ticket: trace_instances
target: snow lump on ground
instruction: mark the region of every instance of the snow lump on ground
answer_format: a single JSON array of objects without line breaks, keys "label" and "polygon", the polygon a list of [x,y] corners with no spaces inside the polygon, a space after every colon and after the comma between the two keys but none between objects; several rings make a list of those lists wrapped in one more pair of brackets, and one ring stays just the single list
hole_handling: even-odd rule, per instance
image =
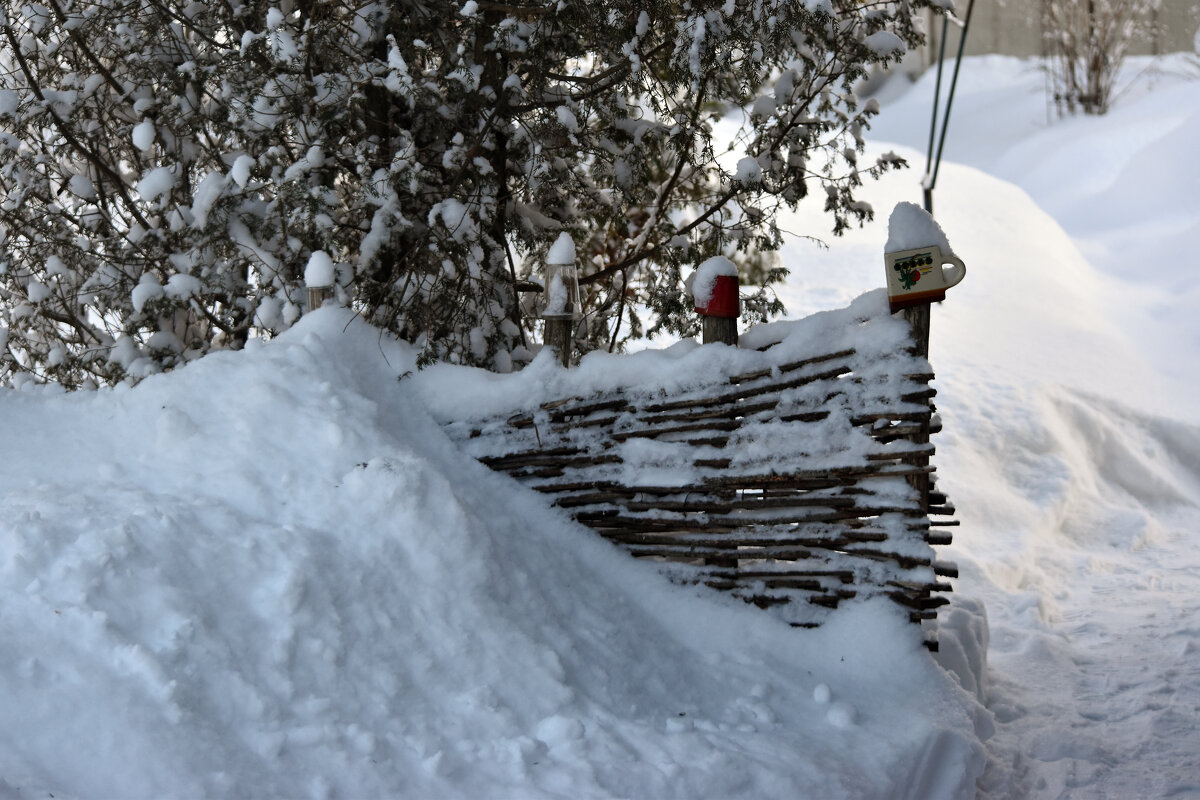
[{"label": "snow lump on ground", "polygon": [[[23,797],[636,797],[969,797],[982,764],[973,699],[937,667],[902,612],[888,603],[851,606],[822,629],[802,632],[718,592],[675,586],[547,506],[543,498],[482,467],[453,447],[429,414],[454,391],[463,374],[446,367],[412,379],[416,354],[334,307],[325,307],[273,342],[208,357],[187,368],[128,388],[64,395],[47,390],[0,391],[8,457],[0,466],[0,694],[0,793]],[[558,369],[544,358],[529,371]]]}]

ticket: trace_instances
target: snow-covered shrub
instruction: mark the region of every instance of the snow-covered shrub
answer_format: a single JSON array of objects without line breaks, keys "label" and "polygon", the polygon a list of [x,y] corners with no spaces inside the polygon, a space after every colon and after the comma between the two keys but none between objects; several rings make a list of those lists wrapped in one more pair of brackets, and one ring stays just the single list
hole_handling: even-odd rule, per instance
[{"label": "snow-covered shrub", "polygon": [[[138,377],[291,325],[303,307],[303,270],[313,252],[324,251],[336,265],[337,293],[375,323],[424,346],[426,357],[504,369],[523,358],[532,321],[521,313],[516,287],[563,231],[577,242],[587,296],[580,336],[588,346],[614,346],[646,329],[632,309],[648,306],[654,318],[650,329],[688,329],[681,275],[685,268],[719,253],[734,258],[760,286],[780,278],[768,255],[781,242],[773,212],[814,192],[832,216],[835,232],[871,214],[852,194],[863,178],[895,164],[857,162],[873,103],[860,104],[850,87],[870,65],[895,59],[922,38],[914,20],[925,1],[900,4],[851,0],[697,0],[653,6],[620,2],[510,4],[443,0],[208,4],[185,0],[52,0],[48,6],[0,0],[0,322],[5,335],[0,381],[22,372],[74,386]],[[732,159],[716,160],[712,126],[728,109],[745,107],[749,118]],[[745,304],[761,318],[779,308],[766,290]]]},{"label": "snow-covered shrub", "polygon": [[1116,79],[1131,41],[1140,28],[1147,28],[1149,14],[1157,6],[1158,0],[1048,0],[1043,5],[1043,32],[1047,56],[1046,67],[1052,99],[1060,115],[1073,114],[1080,110],[1088,114],[1105,114],[1112,102]]}]

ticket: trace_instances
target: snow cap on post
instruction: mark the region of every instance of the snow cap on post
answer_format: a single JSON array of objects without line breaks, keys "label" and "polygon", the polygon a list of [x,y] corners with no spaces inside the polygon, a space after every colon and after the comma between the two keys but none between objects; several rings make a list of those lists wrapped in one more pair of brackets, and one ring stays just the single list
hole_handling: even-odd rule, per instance
[{"label": "snow cap on post", "polygon": [[335,268],[331,258],[326,252],[318,250],[313,252],[307,264],[304,275],[305,283],[308,288],[332,287],[335,282]]},{"label": "snow cap on post", "polygon": [[933,217],[922,206],[909,202],[900,202],[894,208],[889,218],[888,227],[888,238],[884,252],[893,252],[924,247],[936,246],[943,254],[952,255],[953,251],[945,234]]},{"label": "snow cap on post", "polygon": [[335,271],[334,263],[328,254],[323,251],[314,251],[311,256],[306,267],[304,277],[307,290],[307,302],[308,310],[315,310],[334,297]]},{"label": "snow cap on post", "polygon": [[574,264],[576,259],[576,252],[573,240],[567,232],[562,232],[550,249],[548,253],[546,263],[553,265],[559,265]]},{"label": "snow cap on post", "polygon": [[702,315],[726,318],[736,318],[740,316],[740,304],[738,275],[736,267],[731,260],[723,256],[716,256],[701,263],[689,279],[690,289],[695,305],[695,310]]}]

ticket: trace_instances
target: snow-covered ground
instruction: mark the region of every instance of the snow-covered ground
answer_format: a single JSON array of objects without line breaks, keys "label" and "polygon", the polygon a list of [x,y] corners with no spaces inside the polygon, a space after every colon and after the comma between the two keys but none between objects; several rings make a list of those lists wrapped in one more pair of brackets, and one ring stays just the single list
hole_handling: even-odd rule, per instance
[{"label": "snow-covered ground", "polygon": [[[938,220],[969,274],[933,314],[931,358],[939,377],[939,475],[963,522],[949,555],[961,566],[954,606],[944,613],[946,663],[975,658],[984,608],[991,627],[984,709],[939,668],[890,606],[853,606],[818,631],[793,631],[747,605],[671,585],[453,448],[430,416],[439,406],[482,407],[555,373],[540,361],[523,377],[470,375],[444,368],[413,375],[413,353],[327,307],[276,341],[214,356],[129,389],[63,396],[51,390],[0,391],[4,454],[0,469],[0,797],[680,797],[970,797],[978,780],[982,797],[1200,797],[1200,553],[1200,431],[1196,246],[1200,79],[1182,57],[1138,78],[1108,118],[1047,121],[1041,77],[1027,61],[980,57],[967,62],[935,201]],[[793,315],[840,307],[881,285],[887,213],[897,201],[916,201],[932,85],[930,78],[892,97],[873,132],[918,166],[866,190],[880,221],[822,250],[799,238],[784,253],[793,274],[784,292]],[[686,344],[669,353],[590,361],[580,373],[647,369],[688,371]],[[800,234],[824,229],[819,211],[805,208],[789,224]]]},{"label": "snow-covered ground", "polygon": [[[248,797],[585,798],[948,797],[969,793],[985,761],[972,719],[983,709],[934,664],[902,610],[886,600],[849,609],[820,630],[801,632],[752,607],[705,589],[677,587],[458,449],[444,435],[429,411],[478,408],[544,379],[567,381],[549,352],[520,375],[502,376],[443,366],[412,377],[416,352],[387,340],[343,309],[324,308],[272,343],[208,357],[179,372],[148,379],[134,389],[64,395],[46,391],[0,392],[6,447],[0,481],[0,796],[19,798]],[[689,381],[699,348],[685,343],[668,352],[595,359],[572,373],[613,378],[611,367]]]},{"label": "snow-covered ground", "polygon": [[[1000,57],[969,58],[963,70],[934,202],[937,218],[968,267],[967,279],[933,312],[931,349],[946,431],[938,437],[940,484],[957,504],[962,523],[949,554],[961,565],[957,601],[982,601],[991,622],[987,705],[998,723],[980,793],[985,797],[1200,797],[1200,355],[1200,94],[1200,66],[1195,56],[1130,61],[1121,99],[1107,118],[1048,118],[1042,76],[1030,62]],[[784,295],[793,313],[835,305],[878,281],[884,230],[874,225],[823,252],[800,241],[788,247],[793,274]],[[933,74],[898,96],[897,86],[872,132],[877,141],[894,142],[919,171],[924,167]],[[917,176],[901,173],[868,192],[881,217],[899,200],[921,200]],[[818,223],[813,213],[793,222],[798,232]]]}]

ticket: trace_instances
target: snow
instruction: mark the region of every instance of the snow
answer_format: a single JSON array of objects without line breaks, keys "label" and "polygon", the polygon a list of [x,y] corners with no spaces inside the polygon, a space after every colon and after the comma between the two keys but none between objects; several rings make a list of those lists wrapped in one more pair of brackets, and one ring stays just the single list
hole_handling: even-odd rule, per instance
[{"label": "snow", "polygon": [[576,251],[573,239],[568,233],[562,232],[551,247],[546,258],[546,263],[554,265],[567,265],[574,264],[576,260]]},{"label": "snow", "polygon": [[[674,586],[451,445],[432,418],[426,396],[471,402],[455,393],[464,380],[532,385],[554,362],[543,358],[525,378],[441,367],[396,381],[415,369],[416,351],[382,337],[348,310],[325,307],[268,344],[214,355],[133,388],[67,395],[9,390],[0,395],[14,458],[0,463],[0,586],[6,600],[0,626],[7,645],[0,663],[0,752],[7,789],[22,796],[91,797],[208,796],[612,797],[965,796],[983,760],[970,720],[971,699],[938,669],[893,604],[859,604],[819,631],[796,631],[747,605],[701,589]],[[932,774],[946,791],[925,795]],[[816,687],[827,686],[829,703],[814,701]]]},{"label": "snow", "polygon": [[229,177],[239,186],[244,188],[247,184],[249,179],[251,169],[255,166],[255,160],[248,155],[242,154],[235,159],[230,170]]},{"label": "snow", "polygon": [[[942,663],[962,677],[965,688],[984,697],[996,731],[986,742],[990,763],[978,786],[980,798],[1195,797],[1200,765],[1200,668],[1196,605],[1200,592],[1200,558],[1192,541],[1200,523],[1200,332],[1194,251],[1200,224],[1195,143],[1200,135],[1200,85],[1186,56],[1128,61],[1118,101],[1107,117],[1048,118],[1043,76],[1034,62],[988,55],[965,61],[934,200],[935,217],[973,273],[951,298],[933,308],[930,346],[945,431],[937,436],[940,485],[955,502],[961,522],[947,556],[961,567],[952,606],[941,611]],[[799,241],[786,245],[782,260],[794,270],[781,295],[793,315],[838,306],[882,280],[878,258],[886,236],[878,223],[833,241],[829,252]],[[931,73],[885,104],[871,131],[877,152],[896,150],[919,170],[923,166],[934,77]],[[921,198],[920,175],[911,169],[864,188],[863,197],[880,209]],[[821,216],[802,207],[786,224],[791,230],[816,230]],[[975,682],[985,641],[988,668],[981,687]]]},{"label": "snow", "polygon": [[448,198],[432,206],[428,216],[428,221],[432,226],[439,217],[443,224],[450,232],[453,239],[458,242],[471,241],[477,226],[470,214],[468,206],[452,198]]},{"label": "snow", "polygon": [[131,134],[134,145],[140,150],[145,151],[149,150],[153,147],[156,135],[156,131],[154,123],[150,120],[144,119],[137,125],[133,129]]},{"label": "snow", "polygon": [[760,95],[753,103],[751,109],[751,115],[758,117],[768,117],[773,114],[776,108],[776,100],[774,96],[770,95]]},{"label": "snow", "polygon": [[30,302],[36,304],[41,302],[50,297],[52,293],[49,287],[36,280],[30,280],[26,286],[26,294]]},{"label": "snow", "polygon": [[579,123],[575,115],[571,109],[565,105],[560,105],[555,108],[556,117],[559,123],[568,131],[573,133],[578,132],[580,128]]},{"label": "snow", "polygon": [[64,275],[69,274],[69,269],[59,256],[55,255],[50,255],[46,260],[44,267],[45,271],[48,276]]},{"label": "snow", "polygon": [[321,146],[313,145],[308,148],[303,160],[312,168],[319,168],[325,165],[326,161],[326,155],[324,150]]},{"label": "snow", "polygon": [[650,18],[648,12],[644,10],[642,10],[639,15],[635,30],[636,36],[640,37],[645,36],[650,27]]},{"label": "snow", "polygon": [[762,168],[757,159],[749,156],[745,156],[739,160],[736,167],[734,180],[740,183],[747,184],[755,184],[761,182],[762,178]]},{"label": "snow", "polygon": [[255,324],[266,329],[275,330],[286,327],[283,322],[282,315],[283,302],[279,297],[269,296],[262,299],[255,312]]},{"label": "snow", "polygon": [[97,197],[94,185],[92,181],[86,176],[77,174],[70,177],[68,184],[72,193],[84,200],[93,200]]},{"label": "snow", "polygon": [[890,31],[882,30],[867,36],[864,40],[864,44],[878,56],[896,56],[903,55],[907,49],[902,39],[896,34]]},{"label": "snow", "polygon": [[[1042,76],[1031,62],[987,56],[966,61],[934,200],[936,224],[952,236],[973,277],[932,311],[931,354],[945,429],[935,437],[940,481],[963,521],[947,554],[960,569],[932,659],[891,604],[849,603],[818,630],[792,630],[756,609],[699,588],[676,587],[452,445],[439,424],[631,383],[673,391],[692,384],[708,359],[756,358],[754,348],[771,341],[836,344],[852,321],[888,326],[880,258],[891,234],[880,219],[822,249],[798,237],[781,254],[793,273],[779,291],[798,320],[744,331],[742,351],[683,342],[626,356],[592,353],[567,372],[546,352],[516,376],[438,365],[417,371],[415,352],[332,305],[306,315],[278,338],[215,354],[130,388],[66,394],[32,384],[0,391],[6,458],[0,461],[0,795],[19,797],[733,797],[1063,798],[1195,796],[1200,767],[1199,554],[1193,540],[1200,523],[1200,328],[1194,254],[1200,219],[1194,144],[1200,134],[1200,82],[1184,79],[1189,62],[1130,60],[1125,90],[1108,117],[1047,121]],[[877,148],[922,165],[933,75],[889,99],[871,129]],[[921,197],[915,168],[862,187],[860,198],[883,210]],[[139,283],[134,304],[199,290],[195,277]],[[781,223],[794,232],[827,229],[821,209],[804,203]],[[464,206],[445,203],[436,214],[449,229],[472,224]],[[139,371],[138,344],[123,337],[111,356]],[[252,158],[238,157],[229,178],[245,186]],[[151,346],[182,346],[165,330]],[[259,316],[296,313],[276,303]]]},{"label": "snow", "polygon": [[174,166],[162,166],[147,170],[137,184],[136,189],[141,198],[147,202],[153,202],[163,195],[171,191],[178,182],[178,169]]},{"label": "snow", "polygon": [[319,288],[333,286],[335,282],[335,266],[330,256],[325,251],[314,251],[311,255],[305,268],[304,277],[306,286]]},{"label": "snow", "polygon": [[131,300],[135,312],[140,313],[148,301],[163,296],[164,290],[157,278],[152,273],[145,273],[141,277],[137,286],[132,289]]},{"label": "snow", "polygon": [[[208,218],[213,207],[224,193],[229,181],[227,177],[218,170],[212,170],[197,184],[193,191],[193,201],[191,209],[193,217],[193,226],[202,230],[207,224]],[[244,174],[238,184],[244,187],[246,178]]]},{"label": "snow", "polygon": [[895,252],[937,246],[943,254],[952,255],[953,253],[945,233],[929,213],[922,207],[910,202],[901,202],[896,204],[888,220],[888,237],[884,247],[885,252]]},{"label": "snow", "polygon": [[164,288],[165,295],[174,299],[184,299],[201,294],[202,282],[192,275],[184,274],[173,274],[168,280]]},{"label": "snow", "polygon": [[15,116],[20,106],[20,96],[17,92],[6,89],[0,89],[0,116]]}]

